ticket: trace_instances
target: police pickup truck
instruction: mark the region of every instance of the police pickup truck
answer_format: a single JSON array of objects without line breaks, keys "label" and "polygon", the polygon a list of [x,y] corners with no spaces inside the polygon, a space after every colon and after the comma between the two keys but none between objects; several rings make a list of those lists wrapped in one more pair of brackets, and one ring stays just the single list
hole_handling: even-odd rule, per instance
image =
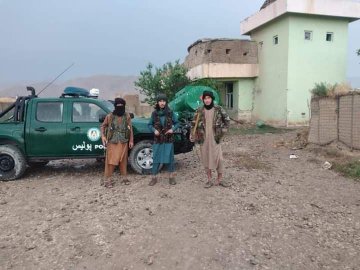
[{"label": "police pickup truck", "polygon": [[[80,88],[72,87],[66,88],[61,96],[56,98],[42,98],[37,96],[33,87],[27,87],[30,95],[16,98],[16,102],[0,113],[0,180],[10,180],[20,178],[28,166],[45,166],[50,160],[66,159],[103,158],[105,149],[101,141],[100,126],[106,114],[112,112],[114,108],[111,102],[90,96],[89,91]],[[152,167],[152,153],[153,133],[147,128],[148,118],[133,118],[132,122],[134,134],[134,147],[129,153],[129,163],[133,170],[140,174],[146,174],[150,172]],[[183,122],[180,128],[176,131],[175,154],[191,151],[193,145],[189,140],[189,134],[190,124]]]}]

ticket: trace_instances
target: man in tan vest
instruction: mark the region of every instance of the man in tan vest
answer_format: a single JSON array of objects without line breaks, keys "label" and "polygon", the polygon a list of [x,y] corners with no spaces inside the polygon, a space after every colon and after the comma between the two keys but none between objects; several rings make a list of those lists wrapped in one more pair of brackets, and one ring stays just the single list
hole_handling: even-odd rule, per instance
[{"label": "man in tan vest", "polygon": [[204,105],[198,108],[195,114],[190,136],[190,140],[200,144],[200,151],[201,161],[203,164],[207,177],[207,181],[204,187],[208,188],[214,185],[212,181],[212,170],[217,170],[217,177],[215,185],[228,186],[228,184],[222,181],[223,175],[223,157],[220,142],[224,134],[229,127],[230,119],[225,110],[220,106],[214,104],[214,94],[210,91],[204,91],[202,97]]},{"label": "man in tan vest", "polygon": [[100,184],[110,188],[113,187],[114,182],[111,178],[113,174],[115,167],[119,165],[120,173],[123,177],[122,183],[127,184],[131,182],[126,178],[127,174],[128,149],[133,148],[133,133],[130,115],[125,112],[126,101],[121,98],[115,98],[115,108],[113,112],[108,114],[101,126],[102,141],[104,146],[106,146],[105,173],[104,172],[105,179],[101,179]]}]

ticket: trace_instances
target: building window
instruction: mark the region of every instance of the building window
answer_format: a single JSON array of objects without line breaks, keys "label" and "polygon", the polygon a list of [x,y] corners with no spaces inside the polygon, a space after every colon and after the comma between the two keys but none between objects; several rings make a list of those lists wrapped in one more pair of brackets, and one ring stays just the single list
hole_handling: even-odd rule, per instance
[{"label": "building window", "polygon": [[276,45],[279,43],[279,39],[277,35],[273,37],[273,44]]},{"label": "building window", "polygon": [[333,36],[334,36],[333,32],[327,32],[326,35],[326,41],[332,42],[333,40]]},{"label": "building window", "polygon": [[226,54],[230,54],[231,49],[226,49]]},{"label": "building window", "polygon": [[310,40],[308,41],[312,40],[312,33],[313,35],[312,31],[305,31],[304,34],[304,39],[306,40]]},{"label": "building window", "polygon": [[233,107],[233,83],[231,82],[227,82],[229,83],[225,83],[226,94],[225,95],[225,106],[230,109],[234,108]]},{"label": "building window", "polygon": [[208,55],[209,54],[211,53],[211,49],[209,49],[206,51]]}]

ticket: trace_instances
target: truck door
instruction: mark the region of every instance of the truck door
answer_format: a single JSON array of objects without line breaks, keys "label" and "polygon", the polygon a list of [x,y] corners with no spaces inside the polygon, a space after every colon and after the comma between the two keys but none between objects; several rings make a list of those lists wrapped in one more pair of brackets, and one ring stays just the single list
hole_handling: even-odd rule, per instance
[{"label": "truck door", "polygon": [[35,99],[31,112],[30,123],[27,123],[26,142],[27,151],[29,156],[38,157],[59,157],[65,155],[64,147],[66,131],[66,124],[64,121],[64,103],[61,101],[51,101],[41,100],[37,101]]},{"label": "truck door", "polygon": [[67,139],[66,150],[69,156],[102,156],[104,153],[104,148],[102,144],[101,137],[99,118],[100,115],[106,115],[106,112],[98,105],[89,101],[73,101],[68,104],[72,107],[69,109],[70,115],[70,120],[67,126]]}]

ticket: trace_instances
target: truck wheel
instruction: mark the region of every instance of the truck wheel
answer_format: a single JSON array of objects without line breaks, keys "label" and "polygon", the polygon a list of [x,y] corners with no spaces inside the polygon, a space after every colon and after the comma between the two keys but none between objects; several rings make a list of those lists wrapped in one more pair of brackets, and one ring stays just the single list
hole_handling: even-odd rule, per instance
[{"label": "truck wheel", "polygon": [[129,158],[129,162],[131,166],[134,171],[140,174],[150,174],[151,172],[152,167],[153,163],[152,146],[153,141],[147,140],[146,140],[138,142],[131,151]]},{"label": "truck wheel", "polygon": [[0,148],[0,180],[11,180],[19,178],[22,176],[26,168],[26,161],[22,153],[16,146],[10,145],[1,145]]}]

